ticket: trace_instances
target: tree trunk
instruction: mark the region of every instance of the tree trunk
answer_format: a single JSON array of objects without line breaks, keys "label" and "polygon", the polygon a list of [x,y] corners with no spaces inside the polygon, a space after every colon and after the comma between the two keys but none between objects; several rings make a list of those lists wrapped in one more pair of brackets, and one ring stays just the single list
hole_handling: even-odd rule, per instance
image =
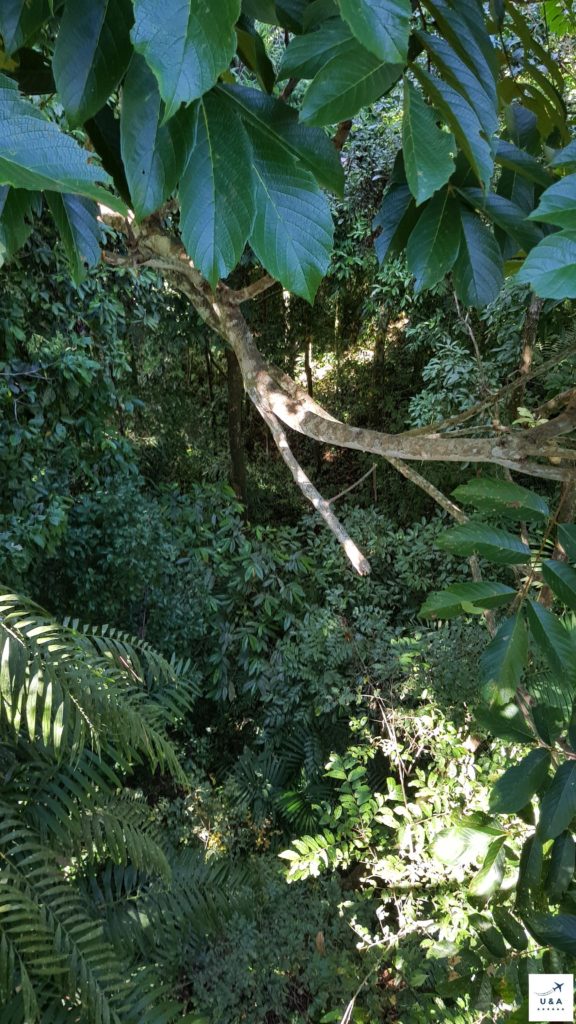
[{"label": "tree trunk", "polygon": [[246,506],[247,500],[246,460],[244,442],[244,385],[239,363],[235,353],[227,347],[226,352],[227,374],[227,396],[228,430],[230,457],[230,482],[239,500]]}]

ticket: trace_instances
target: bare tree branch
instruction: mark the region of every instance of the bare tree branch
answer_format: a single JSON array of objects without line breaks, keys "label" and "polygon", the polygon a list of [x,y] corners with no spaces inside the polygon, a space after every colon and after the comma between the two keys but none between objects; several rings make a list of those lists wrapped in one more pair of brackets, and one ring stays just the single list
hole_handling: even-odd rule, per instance
[{"label": "bare tree branch", "polygon": [[297,485],[305,497],[319,513],[344,550],[346,555],[357,573],[362,576],[369,575],[371,571],[369,563],[331,509],[329,502],[325,500],[312,483],[294,456],[289,445],[286,434],[277,418],[259,393],[250,393],[251,398],[270,430],[280,454],[290,471]]},{"label": "bare tree branch", "polygon": [[277,280],[267,274],[255,281],[240,289],[234,290],[228,288],[226,293],[228,301],[237,305],[254,298],[272,287],[279,284]]}]

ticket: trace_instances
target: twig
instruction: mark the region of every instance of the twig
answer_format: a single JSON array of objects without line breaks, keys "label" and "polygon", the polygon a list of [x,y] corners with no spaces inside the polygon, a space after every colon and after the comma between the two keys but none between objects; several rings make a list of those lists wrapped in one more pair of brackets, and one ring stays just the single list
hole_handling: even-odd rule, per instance
[{"label": "twig", "polygon": [[369,476],[373,473],[376,468],[376,464],[372,464],[369,470],[362,475],[358,480],[340,492],[329,499],[326,504],[330,505],[358,486]]}]

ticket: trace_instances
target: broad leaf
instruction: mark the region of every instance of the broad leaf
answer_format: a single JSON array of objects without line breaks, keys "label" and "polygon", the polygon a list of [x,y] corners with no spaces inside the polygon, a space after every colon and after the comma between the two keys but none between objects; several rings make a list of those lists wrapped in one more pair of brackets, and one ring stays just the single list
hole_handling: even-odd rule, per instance
[{"label": "broad leaf", "polygon": [[470,894],[477,897],[486,897],[500,888],[504,875],[506,858],[503,848],[506,836],[502,836],[492,842],[487,852],[483,865],[470,882],[469,889]]},{"label": "broad leaf", "polygon": [[453,131],[457,141],[481,184],[487,191],[493,172],[494,162],[491,147],[486,140],[483,127],[475,111],[468,101],[454,88],[437,77],[430,74],[422,67],[414,65],[413,70],[424,91],[445,122]]},{"label": "broad leaf", "polygon": [[310,170],[321,185],[341,195],[344,187],[344,174],[337,151],[323,130],[304,126],[299,123],[298,112],[281,101],[273,99],[256,90],[233,86],[219,86],[217,92],[225,97],[231,108],[241,115],[244,121],[255,126],[271,139],[272,143],[278,144],[290,155],[297,158],[304,166]]},{"label": "broad leaf", "polygon": [[254,192],[251,149],[245,130],[239,117],[231,115],[221,97],[209,93],[198,104],[198,117],[195,141],[180,183],[180,204],[181,210],[180,229],[185,246],[194,263],[215,288],[218,279],[227,276],[239,261],[254,221]]},{"label": "broad leaf", "polygon": [[530,600],[527,604],[527,617],[531,633],[538,647],[548,662],[552,670],[560,680],[567,680],[575,675],[576,671],[575,653],[570,634],[558,617],[551,612],[542,605]]},{"label": "broad leaf", "polygon": [[514,813],[522,810],[544,783],[547,777],[551,761],[550,752],[542,748],[533,750],[516,765],[510,768],[498,779],[491,792],[489,806],[491,813]]},{"label": "broad leaf", "polygon": [[455,145],[453,136],[441,130],[437,125],[433,110],[424,101],[419,90],[415,89],[407,78],[404,82],[404,107],[402,131],[404,161],[407,180],[417,206],[429,198],[447,182],[456,167],[454,161]]},{"label": "broad leaf", "polygon": [[131,0],[75,0],[65,5],[54,52],[52,64],[56,86],[70,123],[79,125],[94,115],[104,104],[121,79],[129,63],[131,51],[130,32],[133,22]]},{"label": "broad leaf", "polygon": [[39,195],[29,191],[0,186],[0,252],[5,260],[11,258],[25,243],[34,228],[33,215],[41,212],[42,200]]},{"label": "broad leaf", "polygon": [[476,719],[481,728],[492,735],[517,742],[524,743],[533,741],[534,735],[524,719],[516,703],[510,703],[504,706],[488,708],[481,706],[476,712]]},{"label": "broad leaf", "polygon": [[50,0],[7,0],[3,0],[0,4],[0,33],[5,51],[10,55],[18,50],[36,34],[50,13]]},{"label": "broad leaf", "polygon": [[338,56],[330,60],[313,79],[304,97],[301,115],[303,122],[315,125],[333,124],[352,117],[363,107],[373,102],[389,91],[398,80],[403,70],[404,65],[385,63],[354,40],[350,40],[341,50]]},{"label": "broad leaf", "polygon": [[576,848],[573,836],[569,831],[563,831],[554,841],[552,848],[549,868],[546,885],[549,897],[552,902],[559,900],[568,888],[573,879],[576,863]]},{"label": "broad leaf", "polygon": [[576,173],[565,177],[550,187],[541,195],[538,207],[529,217],[533,220],[544,221],[565,229],[576,229]]},{"label": "broad leaf", "polygon": [[498,108],[496,94],[488,95],[475,72],[458,55],[445,39],[422,32],[418,32],[417,37],[423,44],[445,81],[465,97],[473,109],[488,140],[492,140],[498,128]]},{"label": "broad leaf", "polygon": [[542,841],[555,838],[569,826],[576,813],[576,762],[571,760],[565,762],[558,768],[550,786],[541,802],[540,817],[537,830]]},{"label": "broad leaf", "polygon": [[440,592],[435,592],[429,595],[419,612],[420,616],[427,618],[447,619],[464,612],[477,613],[482,610],[501,606],[509,603],[514,597],[516,592],[513,588],[497,582],[486,581],[484,582],[455,584]]},{"label": "broad leaf", "polygon": [[400,184],[392,184],[384,195],[380,209],[372,223],[373,230],[381,229],[374,242],[376,254],[381,263],[389,256],[395,255],[404,247],[413,228],[418,218],[418,214],[413,197],[408,186]]},{"label": "broad leaf", "polygon": [[470,925],[477,934],[482,943],[488,950],[492,957],[503,958],[507,955],[507,948],[501,933],[493,924],[491,920],[479,914],[474,913],[469,916],[469,921]]},{"label": "broad leaf", "polygon": [[342,16],[348,23],[352,31],[360,43],[382,61],[393,63],[404,63],[407,58],[409,27],[411,12],[410,0],[338,0]]},{"label": "broad leaf", "polygon": [[278,73],[278,80],[293,77],[304,79],[311,79],[318,73],[325,64],[345,50],[352,37],[349,29],[341,19],[333,19],[320,31],[294,37],[285,51]]},{"label": "broad leaf", "polygon": [[119,121],[111,107],[108,103],[94,117],[85,123],[84,128],[96,153],[100,158],[104,168],[112,178],[115,186],[123,200],[130,206],[131,199],[121,153],[120,128]]},{"label": "broad leaf", "polygon": [[460,57],[475,73],[484,90],[495,107],[497,100],[498,58],[495,52],[479,7],[472,4],[450,4],[440,0],[426,0],[426,5],[440,30],[442,36],[453,48]]},{"label": "broad leaf", "polygon": [[543,844],[538,835],[533,834],[525,841],[521,851],[517,889],[517,895],[518,905],[526,905],[529,901],[529,905],[533,906],[533,901],[530,897],[541,888],[543,864]]},{"label": "broad leaf", "polygon": [[544,499],[530,490],[510,481],[488,478],[476,478],[456,488],[453,493],[458,501],[471,505],[483,513],[496,514],[517,521],[539,521],[546,520],[550,514],[548,505]]},{"label": "broad leaf", "polygon": [[86,276],[86,269],[95,265],[100,260],[102,225],[97,218],[98,208],[94,202],[81,196],[47,192],[46,199],[65,249],[74,281],[78,283]]},{"label": "broad leaf", "polygon": [[556,152],[550,162],[550,167],[562,167],[568,170],[576,170],[576,139],[574,139],[565,147],[563,149]]},{"label": "broad leaf", "polygon": [[476,209],[490,219],[496,225],[502,229],[516,244],[516,250],[520,248],[527,252],[543,238],[541,229],[526,220],[526,210],[517,205],[513,201],[495,193],[485,194],[481,189],[473,188],[464,188],[459,190],[461,195]]},{"label": "broad leaf", "polygon": [[495,159],[498,164],[509,169],[533,182],[546,188],[554,183],[554,179],[536,159],[524,150],[520,149],[511,142],[504,140],[499,140],[497,144]]},{"label": "broad leaf", "polygon": [[545,581],[559,600],[572,609],[576,611],[576,571],[565,563],[554,560],[546,560],[542,566],[542,574]]},{"label": "broad leaf", "polygon": [[333,18],[339,16],[339,9],[337,4],[337,0],[311,0],[305,9],[302,22],[304,32],[308,32],[320,25]]},{"label": "broad leaf", "polygon": [[570,562],[576,563],[576,525],[562,523],[557,526],[557,540],[564,550]]},{"label": "broad leaf", "polygon": [[516,536],[503,530],[498,529],[479,523],[467,523],[452,528],[440,535],[437,542],[438,546],[453,553],[469,556],[473,554],[478,554],[497,564],[521,564],[530,560],[530,549]]},{"label": "broad leaf", "polygon": [[515,949],[519,951],[527,950],[528,945],[528,937],[524,928],[519,922],[505,907],[499,906],[491,906],[492,914],[495,923],[502,933],[507,942]]},{"label": "broad leaf", "polygon": [[109,177],[103,170],[89,161],[91,155],[74,140],[60,131],[54,122],[47,120],[40,110],[19,96],[15,83],[0,74],[0,184],[9,184],[15,187],[36,190],[46,189],[63,192],[76,192],[105,203],[123,213],[124,205],[109,193],[98,186],[96,182],[109,182]]},{"label": "broad leaf", "polygon": [[576,956],[576,916],[565,914],[551,915],[528,913],[524,918],[527,928],[536,940],[543,946],[550,946],[572,956]]},{"label": "broad leaf", "polygon": [[278,22],[283,27],[293,32],[299,33],[303,31],[303,21],[305,13],[309,0],[275,0],[275,6]]},{"label": "broad leaf", "polygon": [[543,298],[555,299],[576,298],[576,232],[559,232],[545,238],[531,250],[515,279],[519,283],[530,284],[537,295]]},{"label": "broad leaf", "polygon": [[[175,189],[183,169],[186,156],[193,143],[196,111],[191,107],[178,112],[167,124],[162,124],[162,103],[157,82],[145,61],[139,54],[134,54],[122,90],[120,128],[122,158],[128,182],[134,210],[138,218],[144,218],[159,208]],[[197,185],[200,192],[204,183],[199,181]]]},{"label": "broad leaf", "polygon": [[409,270],[415,275],[415,289],[417,293],[438,283],[453,266],[459,251],[461,234],[457,202],[446,189],[436,194],[426,206],[408,240],[406,252]]},{"label": "broad leaf", "polygon": [[275,7],[274,0],[242,0],[242,12],[248,17],[266,23],[276,25],[279,23]]},{"label": "broad leaf", "polygon": [[249,241],[262,265],[290,291],[312,301],[322,279],[328,270],[333,237],[333,227],[329,205],[310,173],[288,157],[284,149],[252,126],[250,133],[253,146],[253,156],[256,216]]},{"label": "broad leaf", "polygon": [[240,0],[204,0],[201,5],[195,0],[164,0],[163,4],[155,0],[134,0],[135,24],[132,34],[132,40],[137,51],[142,53],[158,80],[161,95],[166,105],[165,116],[166,120],[176,112],[181,103],[188,103],[200,97],[214,85],[218,78],[228,67],[235,54],[237,44],[235,26],[240,13]]},{"label": "broad leaf", "polygon": [[274,68],[269,58],[261,35],[254,29],[249,30],[236,27],[237,39],[237,54],[243,62],[256,76],[262,88],[268,93],[272,93],[276,79]]},{"label": "broad leaf", "polygon": [[497,827],[478,825],[471,819],[464,819],[463,823],[440,831],[434,838],[431,847],[431,852],[434,858],[445,864],[454,865],[467,863],[485,855],[489,847],[497,838],[504,837],[501,829]]},{"label": "broad leaf", "polygon": [[464,305],[479,308],[486,306],[498,296],[504,281],[501,252],[494,236],[477,215],[461,207],[460,212],[462,235],[458,257],[453,274],[454,287],[457,295]]},{"label": "broad leaf", "polygon": [[527,659],[528,651],[527,633],[524,621],[521,615],[517,613],[501,623],[496,634],[482,654],[480,663],[482,679],[487,682],[495,681],[505,689],[514,691],[522,676]]}]

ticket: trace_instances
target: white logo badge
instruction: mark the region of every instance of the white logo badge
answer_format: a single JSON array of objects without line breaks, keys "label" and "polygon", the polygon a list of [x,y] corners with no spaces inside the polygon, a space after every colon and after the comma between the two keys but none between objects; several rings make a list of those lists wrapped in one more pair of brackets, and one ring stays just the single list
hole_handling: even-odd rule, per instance
[{"label": "white logo badge", "polygon": [[529,1014],[528,1018],[530,1022],[542,1021],[550,1023],[556,1021],[573,1021],[573,1007],[574,995],[572,974],[534,974],[529,976]]}]

